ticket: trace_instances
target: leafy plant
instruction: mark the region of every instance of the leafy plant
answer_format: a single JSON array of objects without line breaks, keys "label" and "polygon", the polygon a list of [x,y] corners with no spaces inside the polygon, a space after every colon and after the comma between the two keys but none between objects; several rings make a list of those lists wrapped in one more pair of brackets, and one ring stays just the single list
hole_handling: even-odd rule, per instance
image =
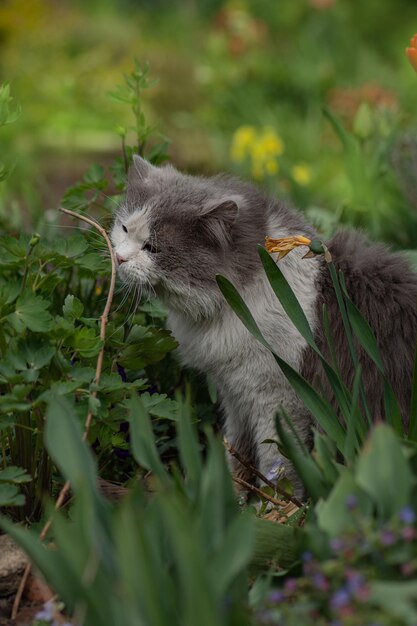
[{"label": "leafy plant", "polygon": [[[315,240],[308,245],[312,254],[325,254],[328,270],[331,276],[345,331],[355,372],[354,383],[352,389],[348,389],[337,368],[337,360],[329,362],[317,345],[307,319],[288,282],[277,265],[263,247],[259,246],[259,254],[271,286],[285,311],[308,345],[317,355],[327,377],[337,405],[337,411],[328,399],[313,388],[300,374],[281,359],[274,351],[262,335],[248,308],[235,288],[224,276],[217,276],[218,285],[229,304],[254,337],[271,351],[278,365],[293,388],[305,404],[317,422],[330,437],[347,463],[352,462],[372,423],[364,389],[361,379],[361,368],[355,345],[359,345],[375,364],[379,371],[384,383],[385,418],[395,429],[399,435],[404,435],[397,401],[386,377],[376,340],[368,323],[348,295],[342,275],[338,274],[328,251],[322,242]],[[330,328],[324,327],[329,355],[336,355]],[[311,475],[311,494],[320,492],[320,481],[315,481]],[[414,414],[411,410],[410,435],[415,431]],[[325,311],[324,319],[326,324],[327,315]],[[340,419],[340,415],[344,421],[344,426]]]},{"label": "leafy plant", "polygon": [[[102,345],[99,329],[99,320],[104,304],[103,296],[109,288],[110,263],[103,255],[103,245],[89,229],[83,234],[72,235],[61,240],[55,237],[22,234],[15,237],[3,233],[0,242],[0,352],[0,460],[6,472],[11,465],[23,468],[26,478],[22,493],[26,496],[26,504],[14,513],[18,517],[32,519],[40,517],[42,495],[51,489],[52,465],[42,443],[46,403],[53,394],[71,397],[80,420],[91,410],[94,418],[89,437],[103,465],[113,463],[112,477],[125,479],[126,461],[120,459],[127,447],[126,419],[127,411],[126,400],[132,390],[151,390],[143,398],[155,419],[170,421],[177,418],[177,403],[161,392],[164,384],[154,367],[178,345],[163,326],[165,313],[155,305],[146,304],[141,311],[138,301],[133,315],[123,308],[123,296],[115,298],[115,312],[109,325],[102,379],[97,387],[95,380],[95,362]],[[124,186],[126,170],[135,148],[125,145],[125,133],[122,138],[122,154],[111,167],[112,177],[108,181],[101,166],[95,165],[86,173],[82,182],[75,185],[65,194],[63,205],[77,211],[103,212],[107,219]],[[135,69],[126,79],[125,87],[119,90],[119,100],[128,102],[133,108],[135,137],[148,157],[157,161],[164,158],[166,141],[158,142],[151,136],[155,129],[146,125],[141,106],[142,91],[152,84],[147,78],[148,70],[136,62]],[[18,481],[0,480],[0,506],[22,505],[23,496],[18,489]],[[10,90],[6,85],[0,92],[0,123],[13,122],[17,114],[10,111]],[[166,445],[167,429],[160,426],[161,439]],[[146,367],[154,366],[151,382]],[[111,186],[113,196],[105,195]],[[152,154],[146,150],[150,141]]]},{"label": "leafy plant", "polygon": [[163,626],[167,624],[195,625],[249,624],[247,574],[247,566],[254,547],[254,520],[247,514],[241,514],[237,506],[221,445],[209,432],[207,456],[203,459],[186,407],[181,406],[177,428],[182,469],[170,475],[159,459],[149,416],[141,399],[135,396],[128,402],[132,453],[142,467],[152,470],[155,480],[153,493],[147,492],[144,484],[134,484],[123,504],[111,505],[104,500],[97,487],[97,466],[92,454],[82,439],[77,414],[68,399],[55,395],[49,401],[45,434],[46,446],[53,460],[72,485],[76,498],[69,520],[63,512],[53,513],[54,549],[45,549],[34,530],[26,530],[2,518],[0,525],[22,545],[64,602],[75,622],[94,625],[143,623]]}]

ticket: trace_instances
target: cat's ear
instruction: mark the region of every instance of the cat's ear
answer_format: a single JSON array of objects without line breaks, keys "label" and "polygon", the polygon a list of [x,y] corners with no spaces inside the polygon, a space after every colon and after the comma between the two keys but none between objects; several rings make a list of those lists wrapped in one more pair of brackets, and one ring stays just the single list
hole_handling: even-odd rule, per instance
[{"label": "cat's ear", "polygon": [[156,169],[154,165],[153,165],[148,161],[139,155],[135,154],[133,157],[132,170],[133,168],[133,174],[141,180],[146,178],[150,175],[152,171]]},{"label": "cat's ear", "polygon": [[202,220],[207,231],[215,238],[219,241],[230,239],[231,231],[239,213],[239,209],[243,202],[242,198],[236,195],[232,195],[218,200],[212,200],[206,203],[201,213]]}]

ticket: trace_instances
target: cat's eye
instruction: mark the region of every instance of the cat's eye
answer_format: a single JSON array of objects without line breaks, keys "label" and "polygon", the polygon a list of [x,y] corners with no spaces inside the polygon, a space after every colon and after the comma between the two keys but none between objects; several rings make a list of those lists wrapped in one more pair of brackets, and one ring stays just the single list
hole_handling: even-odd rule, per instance
[{"label": "cat's eye", "polygon": [[146,242],[143,246],[142,249],[153,254],[157,253],[158,251],[156,247],[152,244],[150,242]]},{"label": "cat's eye", "polygon": [[122,225],[122,228],[125,233],[128,233],[128,230],[126,226],[124,225]]}]

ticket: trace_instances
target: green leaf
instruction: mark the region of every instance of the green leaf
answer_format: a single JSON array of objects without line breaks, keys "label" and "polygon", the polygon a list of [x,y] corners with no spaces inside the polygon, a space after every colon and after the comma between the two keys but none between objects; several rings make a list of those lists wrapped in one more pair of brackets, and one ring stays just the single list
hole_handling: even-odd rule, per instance
[{"label": "green leaf", "polygon": [[385,424],[377,424],[373,430],[359,458],[355,472],[355,478],[358,485],[372,497],[374,503],[383,519],[388,519],[402,508],[409,504],[411,491],[415,482],[410,468],[398,439],[391,428]]},{"label": "green leaf", "polygon": [[[365,516],[371,516],[373,505],[371,500],[365,491],[360,488],[355,480],[352,472],[347,470],[343,472],[330,493],[325,500],[319,500],[315,508],[318,526],[332,537],[334,537],[350,529],[356,528],[357,522],[356,515],[358,510]],[[357,501],[357,506],[354,511],[349,510],[347,506],[347,498],[350,496],[355,496]]]},{"label": "green leaf", "polygon": [[202,469],[202,461],[197,438],[191,422],[189,407],[182,402],[179,409],[178,434],[179,448],[182,464],[189,482],[196,489],[200,481]]},{"label": "green leaf", "polygon": [[218,285],[226,300],[239,318],[254,337],[271,352],[286,378],[294,390],[317,420],[325,432],[334,439],[340,451],[344,448],[345,433],[341,425],[335,412],[328,401],[320,396],[314,389],[302,376],[275,353],[263,336],[247,306],[235,288],[229,280],[221,275],[217,275],[216,278]]},{"label": "green leaf", "polygon": [[97,335],[95,329],[83,327],[76,329],[74,336],[71,339],[71,344],[76,352],[82,356],[88,358],[96,356],[102,347],[103,343],[98,335]]},{"label": "green leaf", "polygon": [[417,622],[417,610],[416,606],[417,588],[417,580],[412,580],[408,581],[403,580],[399,581],[378,581],[370,582],[370,601],[380,607],[383,610],[385,619],[394,618],[398,618],[408,626],[414,626]]},{"label": "green leaf", "polygon": [[141,399],[147,412],[154,417],[163,419],[178,420],[179,406],[177,402],[168,398],[166,394],[153,393],[152,395],[146,392],[141,395]]},{"label": "green leaf", "polygon": [[21,506],[25,504],[25,495],[21,494],[16,486],[12,484],[2,483],[0,486],[0,507],[13,506]]},{"label": "green leaf", "polygon": [[0,471],[0,482],[6,482],[13,483],[17,484],[31,482],[33,478],[27,473],[25,469],[18,467],[14,466],[10,466]]},{"label": "green leaf", "polygon": [[70,402],[63,396],[54,395],[48,405],[44,435],[46,446],[54,462],[59,468],[66,479],[70,481],[72,486],[75,490],[83,484],[87,485],[90,495],[95,494],[97,490],[96,483],[97,479],[96,464],[91,452],[86,444],[82,439],[82,431],[76,414]]},{"label": "green leaf", "polygon": [[305,340],[316,352],[320,352],[317,346],[307,318],[288,282],[282,272],[268,252],[262,246],[258,245],[258,251],[266,274],[272,288],[282,306],[293,324]]},{"label": "green leaf", "polygon": [[410,415],[409,420],[408,438],[412,441],[417,441],[417,344],[416,344],[414,360],[413,372],[412,385],[412,395],[411,399],[409,415]]},{"label": "green leaf", "polygon": [[124,367],[128,369],[141,369],[147,365],[160,361],[169,352],[176,348],[179,345],[169,332],[164,329],[152,327],[147,327],[135,325],[130,332],[127,340],[128,344],[121,350],[118,362]]},{"label": "green leaf", "polygon": [[251,561],[251,569],[258,571],[264,571],[274,565],[283,568],[291,567],[299,555],[299,533],[298,529],[284,525],[275,523],[261,518],[255,518],[255,542],[253,554]]},{"label": "green leaf", "polygon": [[238,514],[227,527],[221,544],[216,552],[207,564],[208,572],[216,595],[220,597],[225,594],[228,588],[236,577],[246,568],[253,554],[255,542],[255,520],[247,514]]},{"label": "green leaf", "polygon": [[320,498],[325,496],[328,491],[328,487],[320,470],[312,456],[305,452],[305,450],[301,449],[293,434],[290,434],[287,429],[283,424],[281,418],[277,416],[276,422],[276,426],[279,437],[287,456],[293,464],[296,471],[304,486],[313,500],[316,501]]},{"label": "green leaf", "polygon": [[26,292],[17,299],[15,312],[6,317],[18,334],[22,332],[27,328],[35,332],[48,332],[51,326],[52,318],[48,311],[49,303],[44,299],[29,292]]},{"label": "green leaf", "polygon": [[159,457],[157,450],[149,416],[144,404],[140,397],[133,395],[129,403],[130,412],[128,417],[130,425],[130,431],[132,452],[134,457],[139,464],[146,469],[152,471],[160,480],[164,484],[169,484],[169,477]]},{"label": "green leaf", "polygon": [[64,302],[63,308],[63,312],[64,316],[74,320],[78,320],[82,315],[84,310],[84,306],[80,300],[73,295],[67,295]]},{"label": "green leaf", "polygon": [[16,418],[10,415],[2,415],[4,416],[0,416],[0,431],[9,428],[15,424]]}]

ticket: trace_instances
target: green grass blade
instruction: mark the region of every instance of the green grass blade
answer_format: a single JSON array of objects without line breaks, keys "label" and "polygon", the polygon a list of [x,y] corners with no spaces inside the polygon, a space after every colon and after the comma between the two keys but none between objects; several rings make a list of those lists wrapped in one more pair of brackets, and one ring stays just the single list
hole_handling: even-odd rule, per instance
[{"label": "green grass blade", "polygon": [[413,441],[417,441],[417,343],[416,345],[413,371],[412,386],[412,392],[410,409],[409,420],[408,439]]},{"label": "green grass blade", "polygon": [[219,287],[227,301],[236,314],[253,336],[260,341],[260,343],[270,350],[281,370],[294,390],[327,434],[333,438],[341,452],[343,452],[345,435],[344,430],[339,422],[336,414],[328,401],[321,397],[307,381],[295,370],[276,354],[263,336],[247,306],[231,282],[226,278],[222,276],[217,276],[217,280]]},{"label": "green grass blade", "polygon": [[299,303],[290,285],[280,269],[265,248],[258,244],[258,250],[266,275],[273,290],[279,301],[290,319],[307,343],[320,355],[320,351],[314,339],[313,333],[304,312]]},{"label": "green grass blade", "polygon": [[[279,438],[283,445],[287,454],[303,484],[307,490],[311,498],[316,502],[321,498],[326,496],[328,490],[321,472],[311,454],[306,454],[299,446],[294,436],[289,431],[292,427],[291,421],[286,415],[284,411],[282,411],[276,418],[276,427]],[[287,423],[288,429],[283,426],[284,419]]]},{"label": "green grass blade", "polygon": [[403,435],[403,428],[401,414],[397,400],[390,384],[387,378],[377,342],[374,334],[369,324],[358,308],[349,297],[343,277],[341,276],[340,282],[343,292],[347,313],[351,326],[356,337],[362,347],[375,364],[380,372],[384,383],[384,402],[386,419],[401,437]]},{"label": "green grass blade", "polygon": [[290,285],[282,272],[268,252],[262,246],[258,246],[258,251],[268,279],[273,290],[284,310],[296,328],[308,344],[318,356],[331,386],[342,414],[347,422],[350,414],[349,401],[349,394],[339,375],[327,361],[316,344],[311,328],[302,308],[299,303]]},{"label": "green grass blade", "polygon": [[191,421],[189,407],[187,404],[181,402],[180,407],[177,430],[178,434],[179,448],[183,468],[187,476],[187,483],[192,485],[196,488],[200,482],[202,467],[202,461],[200,453],[199,446]]},{"label": "green grass blade", "polygon": [[346,460],[352,462],[355,457],[355,453],[358,448],[358,440],[357,436],[359,429],[359,416],[361,416],[358,407],[358,403],[362,370],[360,364],[359,364],[355,372],[352,390],[351,414],[347,423],[347,430],[344,454]]},{"label": "green grass blade", "polygon": [[163,484],[167,485],[170,481],[169,477],[160,459],[156,446],[150,418],[148,413],[140,397],[136,395],[132,395],[129,404],[130,411],[128,416],[130,427],[131,446],[133,455],[138,464],[155,474]]}]

